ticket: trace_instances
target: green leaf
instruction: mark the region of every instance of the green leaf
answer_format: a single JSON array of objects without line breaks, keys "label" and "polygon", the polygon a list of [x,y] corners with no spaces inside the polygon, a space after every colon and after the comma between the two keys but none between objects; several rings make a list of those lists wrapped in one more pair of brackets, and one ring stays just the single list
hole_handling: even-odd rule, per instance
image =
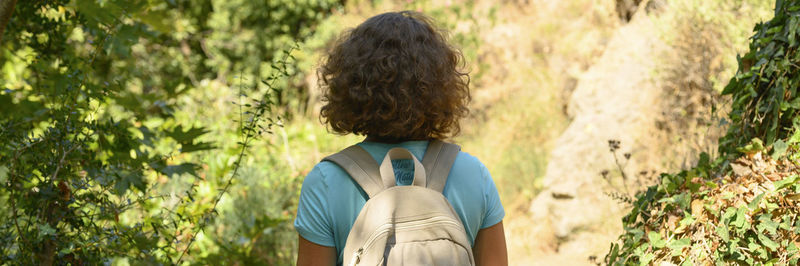
[{"label": "green leaf", "polygon": [[193,127],[183,132],[183,127],[184,126],[180,125],[176,127],[171,131],[168,131],[166,134],[180,143],[190,143],[196,138],[205,134],[211,132],[201,127]]},{"label": "green leaf", "polygon": [[758,206],[763,197],[764,197],[765,193],[762,193],[757,196],[749,203],[748,204],[748,208],[751,210],[755,210]]},{"label": "green leaf", "polygon": [[735,220],[731,223],[731,224],[739,228],[739,229],[743,229],[747,223],[747,216],[746,218],[747,209],[743,207],[741,207],[737,209]]},{"label": "green leaf", "polygon": [[777,233],[777,229],[780,225],[781,224],[772,220],[772,215],[768,213],[767,214],[763,214],[758,217],[759,224],[755,227],[757,227],[759,233],[764,231],[765,230],[769,232],[771,234],[775,234]]},{"label": "green leaf", "polygon": [[63,256],[72,252],[73,250],[72,244],[70,247],[65,247],[58,251],[58,255],[61,256]]},{"label": "green leaf", "polygon": [[775,189],[773,190],[777,191],[790,186],[798,182],[798,175],[792,175],[784,179],[774,182]]},{"label": "green leaf", "polygon": [[[689,188],[690,192],[695,193],[697,193],[702,186],[702,183],[697,183],[687,180],[686,186]],[[691,199],[691,197],[688,198]]]},{"label": "green leaf", "polygon": [[772,158],[776,160],[783,156],[786,152],[788,145],[782,140],[777,140],[773,145],[773,147]]},{"label": "green leaf", "polygon": [[40,237],[45,236],[51,236],[55,235],[56,231],[54,228],[53,228],[48,224],[40,224],[38,225],[39,235]]},{"label": "green leaf", "polygon": [[679,226],[677,230],[682,230],[689,226],[690,226],[694,223],[695,219],[690,213],[686,212],[684,212],[685,217],[679,222]]},{"label": "green leaf", "polygon": [[[797,129],[795,129],[793,133],[791,137],[789,138],[788,143],[789,144],[793,144],[800,143],[800,130]],[[796,125],[795,125],[795,128],[798,126]]]},{"label": "green leaf", "polygon": [[792,221],[793,223],[792,215],[788,214],[786,214],[781,218],[781,222],[779,226],[779,227],[784,230],[791,231],[792,229]]},{"label": "green leaf", "polygon": [[636,241],[640,240],[644,235],[644,231],[640,230],[642,229],[634,228],[626,228],[625,231],[632,235],[632,238]]},{"label": "green leaf", "polygon": [[4,165],[0,165],[0,185],[4,185],[6,182],[8,175],[9,169]]},{"label": "green leaf", "polygon": [[125,179],[125,183],[127,183],[132,185],[140,191],[145,192],[146,186],[146,184],[144,178],[138,173],[134,172],[124,176],[123,179]]},{"label": "green leaf", "polygon": [[726,225],[730,223],[731,218],[732,218],[735,216],[736,212],[736,208],[732,207],[728,207],[723,214],[721,219],[723,224],[725,224]]},{"label": "green leaf", "polygon": [[609,261],[616,262],[619,255],[620,250],[619,249],[619,245],[615,243],[613,244],[612,244],[609,252],[607,256]]},{"label": "green leaf", "polygon": [[650,262],[655,258],[655,254],[651,253],[647,253],[645,254],[640,259],[640,264],[638,265],[649,265]]},{"label": "green leaf", "polygon": [[113,183],[114,187],[114,191],[115,191],[117,195],[123,195],[126,193],[130,186],[130,180],[132,179],[126,178],[127,174],[127,172],[122,172],[122,171],[118,173],[114,173],[117,178],[117,179],[115,183]]},{"label": "green leaf", "polygon": [[667,178],[663,178],[666,176],[663,174],[662,175],[661,181],[662,179],[662,185],[667,193],[671,193],[675,191],[678,187],[678,185],[672,181],[672,178],[668,178],[672,176],[666,175]]},{"label": "green leaf", "polygon": [[172,32],[175,26],[170,22],[170,17],[165,11],[161,10],[157,11],[149,10],[148,12],[138,15],[137,18],[144,23],[156,30],[163,33],[167,33]]},{"label": "green leaf", "polygon": [[192,163],[183,163],[179,165],[170,165],[158,170],[162,173],[166,175],[171,177],[174,175],[190,174],[194,176],[198,175],[194,172],[197,167],[197,165]]},{"label": "green leaf", "polygon": [[777,251],[777,250],[780,246],[779,244],[775,242],[771,239],[763,234],[759,233],[758,236],[758,238],[761,243],[772,251]]},{"label": "green leaf", "polygon": [[755,153],[763,150],[764,149],[763,142],[758,138],[753,138],[750,143],[743,147],[737,148],[738,151],[744,153]]},{"label": "green leaf", "polygon": [[[104,25],[109,26],[113,24],[117,21],[117,16],[115,16],[115,13],[119,13],[118,9],[113,3],[107,2],[108,6],[101,7],[93,0],[78,0],[73,2],[76,6],[78,11],[84,15],[88,19],[93,22]],[[112,10],[117,12],[108,12]]]},{"label": "green leaf", "polygon": [[648,238],[650,242],[653,247],[658,249],[662,248],[666,245],[666,241],[662,239],[660,233],[653,231],[652,231],[648,233]]},{"label": "green leaf", "polygon": [[721,95],[727,95],[733,93],[739,85],[739,84],[737,81],[738,78],[734,78],[727,84],[721,93]]},{"label": "green leaf", "polygon": [[780,108],[782,112],[787,110],[791,108],[792,109],[796,109],[794,110],[800,109],[800,98],[796,98],[790,102],[788,101],[782,101],[781,104]]},{"label": "green leaf", "polygon": [[766,210],[769,212],[771,212],[779,207],[776,203],[774,203],[767,201],[766,204]]},{"label": "green leaf", "polygon": [[729,231],[727,225],[723,224],[719,225],[718,225],[715,230],[717,234],[723,241],[728,242],[730,241]]},{"label": "green leaf", "polygon": [[192,152],[198,151],[215,149],[216,147],[212,143],[208,142],[204,142],[194,143],[195,139],[211,131],[209,131],[201,127],[195,127],[188,129],[184,132],[182,125],[180,125],[167,132],[166,134],[170,137],[174,139],[181,144],[181,152],[187,153]]},{"label": "green leaf", "polygon": [[684,209],[689,208],[690,203],[691,199],[691,195],[689,193],[685,192],[683,193],[678,194],[671,196],[673,197],[664,198],[658,201],[659,202],[664,202],[677,204],[680,208]]},{"label": "green leaf", "polygon": [[683,238],[673,241],[668,244],[668,249],[669,247],[672,251],[672,256],[677,256],[681,254],[683,248],[690,246],[691,242],[691,239],[687,237],[688,238]]},{"label": "green leaf", "polygon": [[650,246],[646,244],[642,244],[633,249],[633,255],[637,256],[638,257],[642,257],[646,251],[650,248]]},{"label": "green leaf", "polygon": [[187,153],[192,152],[206,150],[211,150],[216,148],[212,143],[208,142],[201,142],[196,144],[192,143],[187,143],[181,144],[181,152]]},{"label": "green leaf", "polygon": [[[751,254],[755,254],[758,258],[762,259],[762,260],[767,258],[768,256],[766,249],[760,244],[757,241],[757,240],[751,237],[748,237],[747,240],[748,242],[747,247],[750,251]],[[754,264],[753,261],[748,261],[749,264],[752,265]],[[754,258],[750,257],[747,259],[751,260]]]}]

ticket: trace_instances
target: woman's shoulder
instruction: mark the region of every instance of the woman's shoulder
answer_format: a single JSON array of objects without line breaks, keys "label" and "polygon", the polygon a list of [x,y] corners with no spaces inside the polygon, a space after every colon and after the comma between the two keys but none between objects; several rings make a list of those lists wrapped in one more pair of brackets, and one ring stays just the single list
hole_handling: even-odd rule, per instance
[{"label": "woman's shoulder", "polygon": [[483,166],[483,164],[478,158],[473,155],[469,153],[464,151],[460,151],[456,158],[456,163],[460,162],[463,163],[472,165],[476,165]]},{"label": "woman's shoulder", "polygon": [[335,184],[343,179],[350,178],[345,171],[335,163],[329,161],[323,160],[316,164],[306,176],[303,182],[303,186],[322,186],[326,187],[330,184]]},{"label": "woman's shoulder", "polygon": [[455,161],[451,169],[451,177],[454,171],[455,171],[457,175],[465,175],[469,177],[484,179],[486,178],[490,178],[488,175],[488,170],[484,164],[475,156],[467,152],[461,151],[457,156]]}]

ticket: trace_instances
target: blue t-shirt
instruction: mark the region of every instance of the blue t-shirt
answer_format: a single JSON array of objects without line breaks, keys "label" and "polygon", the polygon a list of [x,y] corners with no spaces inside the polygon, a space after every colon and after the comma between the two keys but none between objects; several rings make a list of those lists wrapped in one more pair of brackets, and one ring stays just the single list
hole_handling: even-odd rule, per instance
[{"label": "blue t-shirt", "polygon": [[[335,163],[324,161],[317,164],[304,180],[301,191],[297,213],[294,225],[299,234],[308,241],[324,246],[335,247],[338,253],[337,265],[342,265],[343,251],[348,234],[358,215],[368,198],[366,194],[349,175]],[[460,152],[456,159],[448,177],[443,193],[458,215],[465,226],[470,244],[474,246],[474,241],[479,230],[499,223],[505,215],[496,187],[486,167],[476,158],[465,152]],[[363,148],[378,162],[382,161],[387,152],[393,147],[402,147],[407,149],[421,162],[429,141],[409,141],[394,144],[367,142],[357,143]],[[392,160],[398,185],[410,185],[413,179],[413,165],[410,160]]]}]

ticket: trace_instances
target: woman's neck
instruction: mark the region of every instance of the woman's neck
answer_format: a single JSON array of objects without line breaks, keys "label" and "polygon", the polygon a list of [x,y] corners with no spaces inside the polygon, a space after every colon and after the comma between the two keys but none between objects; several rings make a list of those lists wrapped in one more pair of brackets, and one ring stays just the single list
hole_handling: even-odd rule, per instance
[{"label": "woman's neck", "polygon": [[363,140],[369,142],[390,143],[398,143],[407,141],[428,140],[426,139],[419,139],[405,138],[401,138],[385,136],[375,136],[369,135]]}]

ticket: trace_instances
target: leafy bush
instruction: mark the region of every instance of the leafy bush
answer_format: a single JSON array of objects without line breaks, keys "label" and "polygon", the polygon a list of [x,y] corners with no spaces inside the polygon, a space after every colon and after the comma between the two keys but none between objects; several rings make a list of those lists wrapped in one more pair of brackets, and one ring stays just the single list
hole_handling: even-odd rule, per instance
[{"label": "leafy bush", "polygon": [[[290,83],[280,77],[295,75],[290,46],[312,32],[317,21],[338,4],[334,1],[271,1],[269,6],[245,1],[236,6],[227,1],[109,1],[75,0],[71,1],[20,1],[3,37],[0,103],[0,233],[0,263],[39,264],[99,264],[119,260],[141,263],[173,263],[207,258],[215,246],[222,263],[238,258],[244,261],[277,264],[288,262],[286,236],[274,238],[270,231],[291,232],[285,220],[294,196],[264,201],[267,192],[249,202],[261,201],[257,222],[242,226],[213,215],[225,205],[222,196],[234,183],[238,170],[248,174],[247,182],[255,182],[280,161],[266,164],[241,159],[254,137],[270,134],[278,122],[272,114],[283,108],[291,95]],[[209,240],[199,232],[221,222],[269,235],[268,242],[255,242],[266,257],[258,256],[245,260],[237,256],[225,257],[243,246],[220,241],[212,247],[190,244]],[[216,105],[226,113],[202,105],[193,108],[224,114],[207,121],[186,110],[214,92],[226,92],[237,105]],[[296,186],[270,178],[266,191],[296,190]],[[279,158],[269,150],[259,150],[265,158]],[[237,80],[239,90],[227,88]],[[212,132],[223,137],[209,136]]]},{"label": "leafy bush", "polygon": [[749,52],[740,58],[740,70],[725,88],[723,94],[733,95],[733,110],[730,115],[732,122],[727,135],[721,140],[724,147],[721,151],[730,155],[738,154],[735,148],[743,146],[753,138],[762,138],[769,147],[774,143],[780,143],[790,136],[800,122],[797,115],[800,108],[800,100],[797,96],[800,83],[796,69],[800,53],[797,53],[800,21],[800,4],[796,1],[777,1],[773,20],[758,24],[755,29],[757,33],[753,36]]},{"label": "leafy bush", "polygon": [[[176,105],[168,98],[176,93],[172,85],[153,93],[133,93],[124,86],[130,76],[114,74],[118,71],[107,64],[115,60],[125,61],[131,48],[139,39],[152,33],[138,20],[121,22],[122,13],[137,14],[145,11],[141,4],[131,3],[121,6],[111,2],[107,3],[108,13],[97,12],[100,6],[93,2],[68,3],[63,0],[50,3],[20,3],[4,39],[4,91],[0,96],[1,107],[3,111],[0,156],[4,173],[2,194],[6,208],[0,233],[3,237],[2,258],[24,264],[82,263],[101,261],[111,256],[129,257],[147,261],[168,257],[177,251],[171,244],[175,238],[174,232],[195,218],[188,214],[183,218],[175,218],[174,214],[156,211],[152,202],[164,196],[152,194],[148,178],[157,176],[196,175],[196,164],[170,159],[171,155],[155,148],[159,143],[170,141],[186,144],[184,151],[171,154],[176,155],[209,148],[193,140],[205,132],[200,128],[192,128],[185,131],[179,126],[142,124],[147,121],[169,119],[169,112]],[[128,218],[133,214],[138,217],[135,221]]]},{"label": "leafy bush", "polygon": [[722,93],[733,95],[733,104],[730,116],[732,123],[727,135],[721,139],[720,152],[723,156],[713,160],[703,153],[697,167],[674,174],[662,174],[659,184],[638,195],[632,210],[623,220],[625,231],[619,242],[613,244],[605,258],[606,264],[623,265],[637,264],[644,265],[656,262],[721,264],[765,264],[796,265],[799,259],[797,238],[800,234],[798,218],[800,185],[797,158],[800,133],[795,103],[799,101],[796,92],[800,78],[796,69],[800,55],[797,51],[799,29],[800,1],[785,1],[777,0],[773,20],[756,26],[749,52],[739,60],[739,70]]},{"label": "leafy bush", "polygon": [[763,151],[759,151],[737,161],[747,169],[747,174],[731,174],[716,182],[709,175],[721,160],[710,162],[706,156],[697,168],[675,174],[663,174],[659,185],[650,187],[646,192],[641,194],[633,204],[633,209],[623,220],[626,233],[620,237],[621,243],[612,245],[605,262],[613,265],[648,264],[661,261],[680,263],[724,264],[733,262],[747,265],[773,263],[784,265],[795,265],[800,257],[796,256],[799,244],[794,241],[800,234],[798,219],[800,204],[797,198],[800,187],[797,177],[800,173],[796,164],[788,160],[763,159],[761,155]]}]

